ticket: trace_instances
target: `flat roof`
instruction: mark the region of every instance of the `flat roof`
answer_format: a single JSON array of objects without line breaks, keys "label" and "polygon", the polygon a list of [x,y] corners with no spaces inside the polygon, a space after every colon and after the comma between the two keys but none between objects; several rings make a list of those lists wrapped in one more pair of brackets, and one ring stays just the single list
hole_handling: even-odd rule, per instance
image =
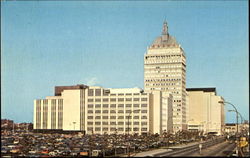
[{"label": "flat roof", "polygon": [[186,91],[198,91],[211,92],[216,92],[216,88],[214,87],[210,87],[212,88],[186,88]]}]

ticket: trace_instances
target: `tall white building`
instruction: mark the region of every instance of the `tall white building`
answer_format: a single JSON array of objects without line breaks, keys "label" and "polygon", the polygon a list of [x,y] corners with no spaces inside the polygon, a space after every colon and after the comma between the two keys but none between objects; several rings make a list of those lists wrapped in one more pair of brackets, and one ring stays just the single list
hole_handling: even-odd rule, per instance
[{"label": "tall white building", "polygon": [[46,97],[46,99],[38,99],[34,101],[34,129],[39,130],[51,130],[74,131],[81,131],[88,134],[97,133],[102,134],[106,133],[109,134],[117,132],[119,134],[127,133],[129,128],[130,134],[136,133],[140,134],[153,133],[157,133],[161,134],[164,130],[171,132],[172,130],[172,95],[168,93],[159,91],[155,91],[146,94],[142,89],[137,88],[111,89],[103,89],[105,88],[95,86],[89,87],[85,85],[77,85],[75,86],[59,86],[55,88],[55,96]]},{"label": "tall white building", "polygon": [[221,96],[217,96],[215,88],[187,88],[187,93],[188,103],[187,101],[189,111],[188,114],[188,130],[191,130],[202,131],[205,133],[213,132],[219,135],[223,134],[225,130],[225,119],[224,104],[218,102],[224,102],[224,100]]},{"label": "tall white building", "polygon": [[168,30],[167,22],[164,22],[163,26],[162,35],[156,38],[152,44],[148,47],[147,52],[144,57],[144,87],[145,91],[149,91],[160,90],[164,92],[170,92],[173,96],[173,127],[174,131],[182,130],[187,128],[186,123],[186,59],[184,51],[178,42],[173,37],[169,35]]}]

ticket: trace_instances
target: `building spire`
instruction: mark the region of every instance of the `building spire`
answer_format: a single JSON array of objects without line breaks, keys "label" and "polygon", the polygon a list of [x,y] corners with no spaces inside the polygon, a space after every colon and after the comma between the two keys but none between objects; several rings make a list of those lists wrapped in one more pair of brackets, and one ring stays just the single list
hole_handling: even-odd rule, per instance
[{"label": "building spire", "polygon": [[162,35],[168,35],[168,28],[166,20],[164,20],[162,32]]}]

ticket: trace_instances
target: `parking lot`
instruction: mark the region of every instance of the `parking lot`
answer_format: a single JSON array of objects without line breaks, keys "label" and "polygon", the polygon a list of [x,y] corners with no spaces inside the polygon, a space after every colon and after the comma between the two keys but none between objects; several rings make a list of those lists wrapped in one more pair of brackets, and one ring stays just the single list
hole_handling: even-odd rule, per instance
[{"label": "parking lot", "polygon": [[177,134],[164,133],[161,135],[156,134],[140,135],[124,135],[126,134],[99,135],[95,134],[91,135],[83,135],[82,133],[68,134],[60,134],[56,133],[52,134],[38,133],[23,131],[6,131],[6,130],[2,132],[1,143],[2,141],[1,152],[2,155],[19,156],[30,156],[34,157],[39,156],[123,156],[129,154],[145,151],[162,147],[166,147],[173,146],[181,144],[185,144],[196,141],[200,139],[199,133],[195,132],[189,132],[185,131],[176,133]]}]

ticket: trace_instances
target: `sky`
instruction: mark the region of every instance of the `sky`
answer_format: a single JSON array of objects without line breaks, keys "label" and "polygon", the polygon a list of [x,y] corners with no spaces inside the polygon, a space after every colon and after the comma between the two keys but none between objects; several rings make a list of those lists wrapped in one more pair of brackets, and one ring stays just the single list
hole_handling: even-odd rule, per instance
[{"label": "sky", "polygon": [[[54,86],[82,84],[102,86],[106,88],[129,88],[138,87],[143,88],[143,59],[149,45],[161,34],[163,22],[167,21],[170,35],[174,36],[181,45],[185,52],[187,60],[186,88],[216,87],[217,95],[221,96],[228,102],[233,103],[245,119],[249,119],[249,58],[248,1],[221,1],[117,1],[73,1],[1,1],[1,118],[12,119],[16,122],[33,122],[33,105],[34,99],[43,99],[47,96],[54,96]],[[235,113],[228,112],[232,107],[226,104],[225,108],[226,116],[226,122],[235,122]]]}]

